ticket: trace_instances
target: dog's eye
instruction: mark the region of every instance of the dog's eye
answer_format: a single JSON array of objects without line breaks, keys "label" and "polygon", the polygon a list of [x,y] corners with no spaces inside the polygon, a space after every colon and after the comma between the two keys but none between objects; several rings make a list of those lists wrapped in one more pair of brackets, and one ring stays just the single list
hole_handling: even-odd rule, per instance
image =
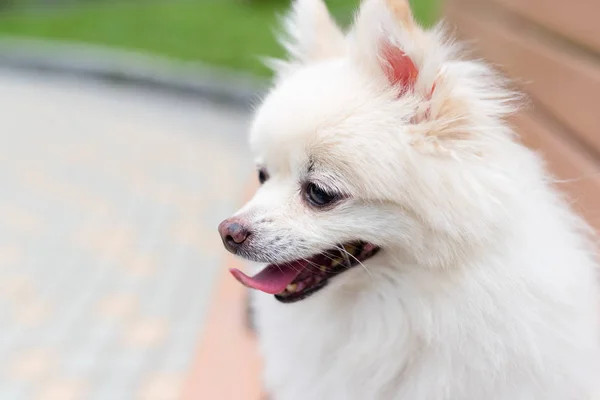
[{"label": "dog's eye", "polygon": [[268,174],[264,168],[260,168],[258,172],[258,178],[261,185],[269,179],[269,175]]},{"label": "dog's eye", "polygon": [[314,206],[318,207],[322,207],[327,205],[331,203],[338,198],[336,195],[329,193],[322,189],[314,183],[309,183],[306,189],[306,197],[309,202]]}]

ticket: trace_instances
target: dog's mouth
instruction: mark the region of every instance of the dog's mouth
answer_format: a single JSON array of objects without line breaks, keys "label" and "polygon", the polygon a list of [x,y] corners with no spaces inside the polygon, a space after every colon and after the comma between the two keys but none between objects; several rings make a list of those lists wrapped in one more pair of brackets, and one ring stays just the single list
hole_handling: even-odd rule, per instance
[{"label": "dog's mouth", "polygon": [[324,288],[330,279],[360,264],[376,254],[381,249],[370,243],[359,241],[346,243],[342,246],[316,254],[311,257],[281,264],[270,264],[252,278],[237,269],[229,270],[239,282],[248,287],[274,295],[277,300],[284,303],[292,303],[306,298]]}]

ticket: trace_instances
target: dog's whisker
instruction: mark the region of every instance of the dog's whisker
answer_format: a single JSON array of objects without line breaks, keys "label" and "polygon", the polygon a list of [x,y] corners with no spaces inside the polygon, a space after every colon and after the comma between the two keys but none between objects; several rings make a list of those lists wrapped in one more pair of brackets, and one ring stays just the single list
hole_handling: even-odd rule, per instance
[{"label": "dog's whisker", "polygon": [[358,259],[354,256],[348,253],[351,257],[355,259],[358,264],[363,268],[370,277],[371,278],[373,278],[373,276],[370,270]]},{"label": "dog's whisker", "polygon": [[[370,270],[355,256],[346,250],[342,244],[338,243],[331,243],[330,245],[334,248],[339,251],[342,256],[343,256],[347,266],[351,264],[350,257],[356,261],[367,273],[372,279],[374,277],[373,276]],[[334,259],[330,257],[327,253],[323,253],[324,256],[331,260],[335,260]]]}]

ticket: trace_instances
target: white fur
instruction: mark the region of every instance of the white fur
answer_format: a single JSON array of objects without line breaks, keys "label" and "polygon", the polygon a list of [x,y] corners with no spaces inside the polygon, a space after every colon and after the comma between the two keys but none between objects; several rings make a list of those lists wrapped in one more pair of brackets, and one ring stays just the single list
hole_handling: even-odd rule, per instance
[{"label": "white fur", "polygon": [[[539,157],[518,143],[503,118],[515,109],[512,95],[503,88],[503,83],[484,63],[460,60],[457,48],[444,39],[443,29],[424,31],[416,26],[402,27],[383,0],[366,0],[345,40],[318,0],[297,0],[287,22],[293,59],[281,64],[275,86],[257,111],[250,140],[258,161],[271,175],[252,200],[236,214],[253,230],[246,257],[265,262],[280,262],[309,256],[344,241],[360,239],[380,245],[382,251],[367,262],[332,279],[329,285],[313,296],[293,304],[281,304],[272,296],[257,292],[255,299],[260,346],[265,359],[265,386],[274,400],[396,399],[401,400],[590,400],[598,377],[599,302],[596,285],[594,249],[587,228],[552,187]],[[386,80],[379,51],[382,40],[395,44],[412,58],[420,72],[414,90],[401,91]],[[302,198],[302,183],[309,179],[349,197],[330,210],[313,210]],[[317,29],[330,35],[320,38],[319,50],[311,54]],[[435,81],[436,87],[431,98],[427,96]],[[318,27],[314,20],[332,24]]]}]

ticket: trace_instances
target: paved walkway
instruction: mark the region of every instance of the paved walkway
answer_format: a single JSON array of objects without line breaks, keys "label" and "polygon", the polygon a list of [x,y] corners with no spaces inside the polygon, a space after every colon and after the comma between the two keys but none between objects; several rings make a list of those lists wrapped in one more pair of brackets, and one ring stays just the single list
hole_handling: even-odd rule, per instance
[{"label": "paved walkway", "polygon": [[238,206],[252,166],[245,149],[246,116],[206,103],[90,83],[0,71],[0,400],[25,399],[178,399],[194,364],[214,283],[225,256],[216,231],[217,223]]}]

